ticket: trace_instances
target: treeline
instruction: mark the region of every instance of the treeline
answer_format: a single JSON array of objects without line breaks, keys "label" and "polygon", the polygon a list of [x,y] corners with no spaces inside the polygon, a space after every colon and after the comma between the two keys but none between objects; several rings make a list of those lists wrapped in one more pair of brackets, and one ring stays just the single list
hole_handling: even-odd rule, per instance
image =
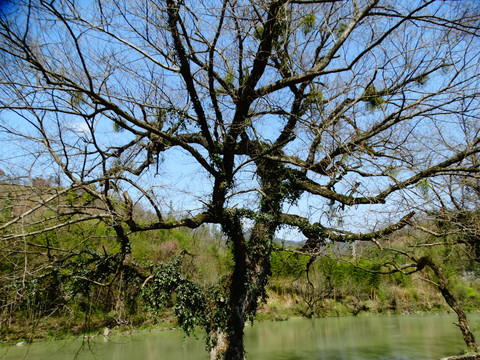
[{"label": "treeline", "polygon": [[[176,262],[181,276],[201,284],[204,289],[216,289],[232,268],[231,255],[221,235],[209,227],[194,231],[182,229],[165,231],[160,230],[136,236],[133,243],[131,263],[119,263],[114,254],[115,240],[109,229],[99,224],[92,223],[35,237],[25,249],[9,252],[7,261],[3,257],[0,268],[1,339],[10,340],[95,332],[105,327],[114,328],[140,327],[163,323],[173,326],[177,325],[175,291],[161,299],[149,296],[150,285],[154,285],[153,275],[159,268]],[[379,274],[381,251],[370,247],[356,258],[335,254],[335,250],[326,248],[325,255],[312,259],[304,255],[296,255],[291,249],[275,251],[271,262],[272,274],[267,291],[266,301],[259,309],[257,319],[272,319],[281,320],[297,316],[315,317],[356,315],[360,313],[391,314],[430,311],[450,311],[441,294],[429,282],[429,274],[422,272],[412,275],[405,275],[400,272],[386,275]],[[480,305],[480,284],[477,280],[478,268],[470,263],[453,262],[443,263],[454,286],[452,290],[468,311],[478,309]],[[89,242],[88,246],[58,264],[53,253],[59,244],[64,248],[74,249],[80,241]],[[155,311],[151,301],[162,301],[161,311]],[[435,248],[435,255],[441,258],[445,255],[440,248]],[[167,274],[165,266],[163,275],[174,278],[175,274]],[[377,256],[377,261],[372,260],[373,255]]]},{"label": "treeline", "polygon": [[[331,249],[326,249],[325,254],[317,258],[308,266],[311,259],[306,256],[284,251],[275,254],[272,264],[273,276],[269,286],[270,296],[265,311],[276,315],[280,318],[286,315],[300,315],[310,317],[358,315],[360,313],[385,314],[406,314],[435,311],[443,312],[451,310],[437,287],[433,284],[436,279],[428,268],[413,274],[406,274],[400,271],[394,272],[382,264],[388,263],[387,256],[377,248],[370,246],[355,258],[345,255],[340,256]],[[453,260],[450,253],[450,259],[441,263],[448,275],[453,295],[459,300],[466,311],[478,310],[480,303],[480,284],[478,280],[479,268],[477,264],[460,258]],[[437,247],[429,251],[431,256],[438,259],[445,258],[445,254],[448,250]]]},{"label": "treeline", "polygon": [[[16,232],[2,233],[0,272],[0,337],[4,341],[97,332],[104,327],[115,328],[143,327],[163,323],[190,331],[201,321],[222,321],[222,308],[204,309],[209,296],[218,303],[226,294],[233,263],[229,245],[220,231],[212,226],[203,226],[193,230],[182,228],[130,234],[131,247],[126,254],[111,223],[93,219],[84,222],[64,221],[61,227],[55,228],[53,221],[68,215],[57,214],[61,204],[56,203],[54,210],[46,210],[16,223]],[[271,259],[271,275],[263,301],[260,305],[255,319],[284,319],[297,316],[315,317],[357,315],[361,313],[392,314],[450,310],[438,287],[439,276],[428,267],[420,268],[410,274],[391,265],[413,260],[406,255],[415,252],[417,258],[425,257],[440,265],[448,281],[448,289],[466,310],[477,310],[480,305],[479,259],[471,255],[477,243],[451,231],[433,241],[430,235],[451,225],[437,221],[423,224],[431,233],[408,227],[381,241],[385,246],[353,244],[326,244],[321,251],[311,255],[299,254],[294,246],[284,247],[278,243]],[[15,209],[41,203],[47,195],[25,197],[24,188],[12,185],[2,188],[0,224],[6,224],[16,216]],[[80,207],[88,205],[89,211],[96,206],[86,192],[68,192],[55,201]],[[150,215],[137,206],[137,221]],[[29,227],[29,236],[22,234],[26,222]]]}]

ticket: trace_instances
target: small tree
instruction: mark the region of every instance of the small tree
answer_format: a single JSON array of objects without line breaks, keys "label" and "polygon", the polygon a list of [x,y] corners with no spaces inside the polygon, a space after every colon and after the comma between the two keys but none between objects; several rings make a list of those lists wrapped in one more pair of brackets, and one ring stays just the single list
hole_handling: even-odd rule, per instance
[{"label": "small tree", "polygon": [[[254,315],[258,302],[265,298],[273,241],[279,230],[290,228],[307,238],[306,252],[315,250],[325,242],[373,241],[404,226],[413,215],[431,204],[427,191],[434,188],[442,200],[446,176],[470,177],[480,170],[471,157],[480,151],[478,131],[479,25],[475,4],[429,1],[393,2],[385,1],[288,0],[256,1],[94,1],[85,5],[69,1],[52,2],[19,0],[4,9],[0,21],[1,82],[0,97],[2,140],[22,141],[21,160],[4,151],[1,162],[42,172],[52,167],[62,173],[62,187],[1,226],[3,244],[9,245],[82,222],[101,222],[114,232],[118,248],[95,259],[108,259],[113,269],[135,269],[131,238],[134,233],[181,227],[195,228],[207,223],[219,225],[228,239],[234,263],[233,272],[214,289],[204,291],[182,275],[178,262],[169,266],[170,279],[161,278],[161,272],[139,275],[152,290],[150,299],[162,296],[154,288],[177,292],[177,315],[187,331],[197,324],[207,328],[212,359],[244,359],[243,330],[247,318]],[[30,242],[32,246],[41,246],[61,268],[64,257],[86,256],[86,252]],[[133,215],[134,204],[139,201],[155,215],[151,221],[140,221]],[[166,216],[171,201],[178,202],[180,211]],[[51,210],[41,223],[34,221],[36,212]],[[67,204],[62,199],[72,193],[84,195]]]}]

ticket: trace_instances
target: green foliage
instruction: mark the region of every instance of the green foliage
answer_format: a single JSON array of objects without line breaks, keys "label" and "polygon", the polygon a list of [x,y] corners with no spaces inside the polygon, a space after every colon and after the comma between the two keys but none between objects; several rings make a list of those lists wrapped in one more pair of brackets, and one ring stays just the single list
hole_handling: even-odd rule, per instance
[{"label": "green foliage", "polygon": [[263,197],[261,201],[263,207],[266,201],[271,204],[286,201],[292,204],[296,204],[302,193],[301,187],[297,184],[304,178],[302,173],[293,169],[278,161],[265,161],[263,160],[258,162],[258,172],[261,174],[260,179],[262,186],[262,188],[267,196]]},{"label": "green foliage", "polygon": [[422,196],[427,197],[429,192],[430,186],[429,180],[426,178],[422,179],[416,184],[416,186],[420,191]]},{"label": "green foliage", "polygon": [[144,285],[142,292],[142,296],[148,308],[156,315],[168,305],[172,297],[172,295],[175,291],[185,279],[181,273],[182,257],[176,257],[171,262],[164,264],[160,264],[153,270],[153,280]]},{"label": "green foliage", "polygon": [[360,259],[355,265],[335,260],[334,259],[325,257],[326,258],[321,259],[319,264],[322,268],[325,275],[331,279],[335,287],[349,287],[354,286],[364,291],[368,294],[372,290],[378,290],[380,287],[381,279],[381,275],[373,271],[379,271],[379,265],[372,261]]},{"label": "green foliage", "polygon": [[347,28],[347,24],[345,23],[341,23],[335,28],[334,33],[338,36],[340,36],[346,29]]},{"label": "green foliage", "polygon": [[206,320],[205,308],[206,304],[205,296],[197,284],[187,281],[182,281],[176,289],[176,295],[175,304],[173,308],[175,316],[177,317],[179,324],[188,335],[197,325],[205,326]]},{"label": "green foliage", "polygon": [[306,35],[314,30],[316,24],[316,20],[317,20],[314,14],[313,13],[306,15],[300,22],[300,26],[304,35]]},{"label": "green foliage", "polygon": [[229,279],[226,275],[220,279],[218,283],[211,291],[209,298],[210,298],[209,311],[210,324],[208,330],[212,327],[217,326],[221,328],[225,328],[228,322],[229,308],[228,303],[229,285],[230,287]]},{"label": "green foliage", "polygon": [[260,25],[256,27],[253,36],[258,40],[260,40],[263,36],[264,31],[264,27]]},{"label": "green foliage", "polygon": [[377,109],[381,107],[385,102],[383,98],[378,92],[373,84],[369,84],[371,85],[368,85],[364,92],[364,99],[367,103],[367,107],[372,111]]},{"label": "green foliage", "polygon": [[234,85],[235,75],[232,69],[229,68],[226,74],[224,79],[225,83],[228,88],[233,88]]},{"label": "green foliage", "polygon": [[84,96],[82,92],[76,91],[72,91],[70,94],[71,96],[69,101],[72,106],[75,107],[76,107],[85,102]]},{"label": "green foliage", "polygon": [[2,219],[0,219],[0,221],[8,221],[11,219],[12,215],[12,210],[14,203],[14,199],[13,194],[9,191],[5,199],[1,205],[1,215]]},{"label": "green foliage", "polygon": [[[93,196],[90,192],[83,190],[72,190],[74,191],[69,191],[64,199],[67,204],[71,206],[76,205],[80,205],[85,206],[90,204],[96,199],[94,195]],[[95,185],[91,185],[89,189],[95,191],[96,189]]]},{"label": "green foliage", "polygon": [[385,174],[386,175],[391,177],[395,179],[396,179],[399,173],[399,169],[397,167],[393,166],[387,166],[384,172]]},{"label": "green foliage", "polygon": [[160,129],[162,129],[164,123],[167,117],[168,113],[166,109],[162,108],[157,108],[155,114],[155,119],[157,124]]},{"label": "green foliage", "polygon": [[[228,327],[230,274],[233,267],[232,256],[220,234],[208,228],[163,230],[131,234],[133,266],[126,265],[115,235],[106,223],[91,221],[29,238],[29,242],[42,247],[40,253],[35,246],[26,249],[32,253],[27,262],[37,276],[14,282],[9,281],[24,267],[23,255],[12,255],[7,262],[0,264],[0,305],[5,305],[19,293],[24,301],[16,308],[18,320],[54,314],[67,314],[66,309],[72,311],[77,321],[87,322],[91,317],[102,318],[104,322],[89,323],[81,329],[95,329],[104,324],[151,321],[151,314],[159,318],[175,315],[180,326],[189,334],[197,325],[209,331]],[[373,272],[381,269],[378,264],[390,261],[402,264],[407,260],[398,255],[393,256],[374,248],[362,253],[353,265],[348,263],[354,261],[346,255],[336,258],[330,256],[319,257],[310,267],[308,282],[305,270],[310,257],[273,249],[271,256],[272,285],[269,290],[275,298],[276,304],[272,308],[278,318],[303,314],[318,316],[353,313],[366,304],[373,312],[441,308],[433,290],[429,294],[429,300],[425,300],[425,291],[407,275],[396,273],[384,278]],[[455,293],[469,309],[474,309],[480,302],[480,290],[476,282],[468,283],[461,275],[463,270],[473,271],[479,264],[454,260],[452,247],[421,248],[437,261],[450,260],[441,266],[449,278]],[[268,197],[263,206],[283,198],[294,199],[299,195],[290,190],[302,175],[284,164],[273,161],[263,161],[258,168],[275,181],[269,187],[265,186]],[[253,257],[269,256],[273,245],[260,239],[246,244]],[[65,194],[65,202],[80,206],[94,201],[85,191]],[[45,246],[75,249],[67,258],[52,248],[46,255]],[[455,220],[471,222],[471,217],[461,215]],[[63,259],[48,267],[43,266],[47,262],[52,263],[53,259]],[[44,212],[41,219],[52,218],[52,213]],[[275,216],[263,218],[266,223],[275,220]],[[313,312],[306,311],[306,298]],[[256,288],[249,281],[248,286],[261,292],[261,287]],[[36,226],[41,230],[43,221],[38,221]],[[432,275],[426,268],[424,277]],[[78,244],[82,244],[82,250],[77,252]],[[443,221],[443,227],[452,226]]]},{"label": "green foliage", "polygon": [[78,196],[76,192],[75,191],[71,191],[67,193],[66,197],[66,201],[67,205],[73,205],[77,202]]},{"label": "green foliage", "polygon": [[395,284],[403,288],[405,288],[409,285],[410,277],[400,272],[397,272],[391,275],[391,276],[395,282]]},{"label": "green foliage", "polygon": [[310,107],[315,106],[318,110],[322,110],[324,106],[324,96],[322,91],[318,89],[312,89],[307,95],[303,105],[306,107]]},{"label": "green foliage", "polygon": [[[159,230],[131,235],[132,257],[127,263],[114,234],[108,224],[94,220],[63,229],[30,237],[30,243],[42,246],[40,253],[36,247],[27,248],[28,263],[36,277],[22,278],[25,260],[21,251],[17,259],[10,257],[10,261],[0,264],[0,307],[15,299],[15,316],[25,321],[51,315],[67,317],[80,324],[81,331],[91,331],[99,327],[138,321],[152,321],[151,316],[146,311],[148,301],[157,308],[157,315],[162,315],[160,309],[166,308],[176,316],[180,326],[188,333],[197,325],[207,329],[218,323],[225,322],[228,314],[228,288],[222,276],[232,269],[231,258],[220,235],[205,227],[194,231],[187,229]],[[67,202],[80,206],[87,200],[82,192],[71,192],[65,196]],[[66,256],[52,248],[48,251],[43,250],[45,246],[74,250]],[[146,297],[142,296],[141,286],[151,273],[154,277],[144,287]],[[190,255],[178,260],[176,256],[185,248]],[[157,294],[150,288],[154,284],[157,289]],[[51,214],[43,213],[44,218],[50,218]],[[42,222],[38,222],[38,230],[42,229]],[[52,265],[45,267],[46,262]]]},{"label": "green foliage", "polygon": [[142,290],[142,297],[146,306],[150,311],[158,317],[167,306],[172,307],[179,324],[184,331],[189,334],[193,331],[196,326],[203,327],[209,335],[211,329],[215,329],[219,327],[223,328],[227,325],[228,317],[228,282],[226,277],[221,278],[216,286],[208,290],[204,290],[197,284],[191,281],[188,276],[184,274],[183,266],[185,254],[182,254],[173,258],[170,262],[157,265],[154,270],[152,279],[146,281]]},{"label": "green foliage", "polygon": [[275,251],[272,253],[271,266],[272,276],[276,278],[276,277],[283,278],[289,277],[298,278],[306,268],[306,266],[309,260],[309,257],[292,253],[287,251]]},{"label": "green foliage", "polygon": [[242,72],[242,76],[240,80],[239,81],[240,85],[244,86],[246,82],[250,76],[250,69],[247,67],[245,67]]},{"label": "green foliage", "polygon": [[233,69],[229,68],[228,69],[223,79],[224,83],[221,88],[219,88],[215,89],[216,94],[227,94],[227,93],[226,89],[230,89],[234,88],[236,78]]},{"label": "green foliage", "polygon": [[88,192],[84,192],[82,196],[82,204],[85,206],[89,204],[95,200],[95,196],[91,194]]},{"label": "green foliage", "polygon": [[60,305],[63,299],[62,300],[60,289],[60,280],[58,270],[54,268],[54,270],[40,276],[31,279],[26,283],[25,294],[26,294],[24,306],[28,309],[30,309],[39,315],[46,315]]},{"label": "green foliage", "polygon": [[126,122],[122,119],[116,119],[113,123],[113,131],[116,133],[120,133],[124,131],[125,130]]},{"label": "green foliage", "polygon": [[460,299],[466,299],[470,300],[479,298],[479,294],[473,287],[460,284],[455,289],[457,294]]},{"label": "green foliage", "polygon": [[234,265],[232,251],[229,247],[226,251],[224,248],[220,248],[216,243],[212,243],[209,248],[208,254],[212,257],[214,261],[210,258],[205,260],[206,263],[213,266],[215,270],[214,270],[216,275],[222,274],[228,272],[233,269]]},{"label": "green foliage", "polygon": [[148,281],[142,290],[142,296],[147,306],[153,313],[157,315],[171,302],[173,294],[176,294],[173,309],[175,314],[182,329],[188,334],[198,325],[206,326],[206,315],[205,311],[207,304],[205,295],[198,285],[188,280],[186,276],[182,274],[182,270],[183,256],[177,256],[168,263],[164,264],[159,264],[154,271],[152,280]]},{"label": "green foliage", "polygon": [[277,45],[287,40],[291,19],[291,11],[286,6],[280,7],[277,17],[277,21],[273,30],[273,36],[274,40],[278,38],[279,40],[277,43]]}]

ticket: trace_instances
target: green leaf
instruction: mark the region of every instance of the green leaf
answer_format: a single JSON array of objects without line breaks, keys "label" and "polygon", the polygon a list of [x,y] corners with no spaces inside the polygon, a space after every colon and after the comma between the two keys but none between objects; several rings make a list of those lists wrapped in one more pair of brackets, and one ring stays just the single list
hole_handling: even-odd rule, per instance
[{"label": "green leaf", "polygon": [[373,84],[369,84],[371,85],[368,85],[364,92],[365,99],[363,100],[367,102],[367,106],[370,110],[374,110],[381,107],[385,102],[383,98],[378,92]]},{"label": "green leaf", "polygon": [[307,14],[300,22],[300,26],[304,35],[306,35],[314,30],[316,23],[316,18],[314,14]]},{"label": "green leaf", "polygon": [[115,133],[119,133],[125,130],[123,126],[121,125],[126,125],[125,121],[121,119],[116,119],[116,120],[113,124],[113,130]]},{"label": "green leaf", "polygon": [[416,185],[416,186],[424,197],[428,195],[430,187],[429,180],[425,178],[423,179],[421,179]]}]

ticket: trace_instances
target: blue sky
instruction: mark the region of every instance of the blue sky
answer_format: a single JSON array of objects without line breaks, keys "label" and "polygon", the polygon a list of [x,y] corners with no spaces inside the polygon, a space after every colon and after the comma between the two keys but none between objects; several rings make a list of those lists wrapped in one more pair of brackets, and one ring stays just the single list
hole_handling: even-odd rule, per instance
[{"label": "blue sky", "polygon": [[[435,67],[445,61],[445,49],[437,45],[437,32],[419,34],[413,30],[395,32],[384,48],[368,50],[364,59],[347,70],[337,73],[332,70],[347,66],[359,53],[363,46],[375,40],[374,30],[387,26],[389,21],[374,21],[367,30],[359,30],[334,59],[330,67],[331,73],[323,75],[311,88],[320,89],[325,100],[322,111],[304,119],[297,132],[297,139],[286,147],[287,153],[305,158],[317,124],[326,119],[343,100],[360,96],[370,82],[378,89],[391,87],[400,80],[421,74],[429,66]],[[108,88],[112,97],[133,117],[142,118],[139,103],[143,102],[151,104],[147,118],[152,120],[153,108],[172,104],[193,114],[190,102],[177,75],[154,62],[162,59],[161,48],[142,42],[143,29],[125,39],[148,49],[150,58],[128,47],[123,41],[108,39],[106,32],[96,32],[93,37],[88,37],[93,30],[82,32],[80,23],[77,32],[87,58],[86,65],[92,67],[91,75],[98,89]],[[212,179],[185,150],[170,148],[159,157],[158,173],[155,165],[134,181],[153,189],[164,210],[198,211],[210,200]],[[451,106],[435,109],[435,103],[449,96],[454,97],[464,87],[460,84],[434,99],[426,99],[424,107],[433,107],[427,117],[420,116],[413,122],[406,121],[392,127],[391,137],[405,139],[406,146],[420,167],[438,161],[447,153],[465,145],[470,130],[462,134],[461,119],[456,112],[459,108]],[[397,220],[412,207],[432,201],[413,186],[411,191],[390,196],[388,206],[367,205],[348,208],[334,213],[325,199],[313,196],[303,196],[296,205],[285,204],[285,210],[307,216],[328,226],[339,226],[341,221],[348,230],[379,229],[390,221]],[[397,94],[387,95],[389,104],[377,109],[369,109],[364,102],[357,104],[344,114],[357,124],[358,130],[365,131],[397,110],[404,100],[411,103],[428,92],[440,89],[452,75],[449,68],[432,73],[427,84],[416,84]],[[399,174],[397,179],[386,177],[368,178],[352,171],[336,185],[336,191],[347,194],[359,181],[358,194],[367,196],[396,181],[408,178],[414,171],[404,159],[357,157],[344,160],[369,172],[390,166]],[[31,161],[39,152],[40,145],[28,145],[23,141],[10,141],[0,134],[3,147],[0,151],[0,169],[8,173],[47,177],[57,172],[57,168],[47,156],[39,156],[32,165]],[[60,145],[59,126],[64,140],[70,142],[71,151],[93,150],[86,165],[97,161],[87,123],[81,118],[65,113],[45,116],[46,129],[51,132],[51,137]],[[53,42],[44,49],[46,55],[52,55],[50,65],[59,71],[64,71],[82,86],[88,82],[81,65],[81,61],[73,46],[61,46],[62,32],[39,32],[37,28],[34,32],[41,40]],[[258,199],[254,169],[250,163],[239,171],[235,190],[252,190],[248,193],[232,196],[227,206],[256,206]],[[115,132],[112,121],[101,115],[92,124],[100,147],[117,146],[134,138],[126,132]],[[275,140],[287,117],[269,115],[252,119],[257,133],[249,129],[250,135],[267,142]],[[451,37],[455,67],[470,67],[469,75],[477,71],[478,48]],[[318,152],[319,159],[341,142],[348,142],[355,134],[346,122],[340,128],[332,128]],[[292,96],[288,89],[256,101],[254,108],[259,110],[275,108],[287,110],[291,107]],[[295,37],[304,56],[297,56],[296,70],[307,68],[314,52],[313,44],[309,46],[306,34]],[[0,115],[0,122],[6,122],[15,130],[26,131],[29,127],[17,116],[4,110]],[[57,105],[68,108],[74,94],[60,91],[55,93]],[[233,51],[231,34],[226,32],[219,42],[219,48],[226,54]],[[207,37],[212,35],[212,25],[206,23],[213,9],[204,9],[201,25]],[[279,78],[272,66],[260,80],[258,88]],[[80,173],[84,160],[80,154],[69,160],[72,170]],[[234,105],[227,99],[222,108],[227,124],[233,112]],[[215,117],[208,96],[205,92],[202,99],[207,116]],[[228,69],[225,60],[219,60],[216,69],[220,74],[226,73]],[[141,195],[125,182],[123,190],[128,190],[134,198]],[[48,93],[28,96],[37,100],[48,101]],[[200,82],[206,76],[202,69],[193,66]],[[330,179],[309,173],[319,183],[326,184]],[[77,107],[89,112],[95,104],[82,105],[81,100]],[[246,43],[252,52],[257,45],[254,37]],[[416,52],[415,61],[407,61],[403,55]],[[465,89],[478,91],[478,85],[466,83]],[[157,41],[165,41],[165,49],[169,44],[160,30]],[[474,98],[470,109],[478,109],[478,100]],[[117,19],[114,25],[126,26],[125,22]],[[99,62],[106,59],[112,62],[96,66]],[[326,49],[334,43],[333,36],[326,45]],[[30,72],[27,76],[34,84],[34,75]],[[473,125],[478,124],[478,117],[470,120]],[[246,158],[238,157],[237,164],[244,162]],[[462,53],[468,53],[470,57],[462,60]],[[318,13],[317,18],[320,23],[324,14]],[[377,139],[380,144],[388,135]],[[197,147],[200,153],[205,155],[206,151]],[[188,130],[197,130],[191,123]],[[419,107],[408,111],[422,111]],[[126,29],[119,33],[126,36]],[[244,64],[253,62],[251,57]],[[12,71],[11,76],[21,75]],[[438,141],[433,149],[433,141]]]}]

